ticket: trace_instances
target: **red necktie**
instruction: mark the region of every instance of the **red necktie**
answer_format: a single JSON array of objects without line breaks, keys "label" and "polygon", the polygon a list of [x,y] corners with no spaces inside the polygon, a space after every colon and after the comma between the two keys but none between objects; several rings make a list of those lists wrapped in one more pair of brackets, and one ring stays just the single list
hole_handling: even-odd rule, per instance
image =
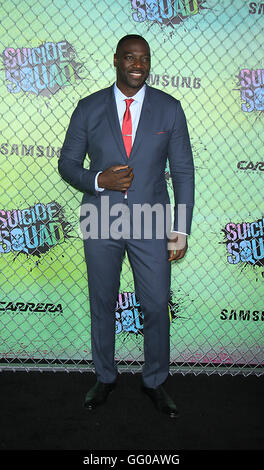
[{"label": "red necktie", "polygon": [[129,108],[131,104],[134,100],[132,99],[127,99],[125,100],[126,104],[126,110],[123,119],[122,129],[122,133],[124,144],[126,151],[128,159],[129,157],[131,152],[132,146],[132,123],[130,110]]}]

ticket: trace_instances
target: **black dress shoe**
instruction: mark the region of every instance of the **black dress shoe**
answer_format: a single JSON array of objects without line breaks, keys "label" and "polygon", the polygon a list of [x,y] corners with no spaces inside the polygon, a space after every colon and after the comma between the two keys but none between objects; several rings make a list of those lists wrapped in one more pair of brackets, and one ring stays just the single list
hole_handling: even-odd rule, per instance
[{"label": "black dress shoe", "polygon": [[154,403],[154,404],[158,410],[168,415],[172,418],[175,418],[179,416],[179,412],[176,405],[161,385],[156,388],[152,388],[146,387],[143,384],[141,387],[142,391],[148,395]]},{"label": "black dress shoe", "polygon": [[84,407],[91,411],[92,410],[97,406],[104,403],[106,400],[110,392],[111,393],[116,386],[116,382],[110,383],[105,383],[98,381],[97,381],[95,385],[88,391],[85,398]]}]

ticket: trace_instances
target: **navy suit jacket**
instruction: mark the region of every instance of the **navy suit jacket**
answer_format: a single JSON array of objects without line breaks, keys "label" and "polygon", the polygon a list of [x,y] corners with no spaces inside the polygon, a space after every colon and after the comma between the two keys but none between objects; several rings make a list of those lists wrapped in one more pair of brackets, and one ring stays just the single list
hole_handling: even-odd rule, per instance
[{"label": "navy suit jacket", "polygon": [[[128,160],[123,142],[112,85],[80,100],[72,115],[60,156],[58,168],[63,179],[84,193],[83,202],[95,202],[103,195],[108,195],[111,204],[124,202],[124,193],[120,191],[113,191],[107,190],[100,192],[95,191],[95,177],[98,171],[104,170],[113,165],[127,164],[133,168],[134,179],[127,193],[129,203],[143,204],[148,203],[152,205],[156,203],[170,204],[165,177],[166,162],[168,158],[175,200],[173,230],[178,231],[178,204],[186,204],[186,233],[190,234],[194,199],[194,166],[189,136],[185,116],[179,101],[160,90],[147,86],[139,122],[131,153]],[[90,160],[90,169],[83,168],[83,163],[87,154]]]}]

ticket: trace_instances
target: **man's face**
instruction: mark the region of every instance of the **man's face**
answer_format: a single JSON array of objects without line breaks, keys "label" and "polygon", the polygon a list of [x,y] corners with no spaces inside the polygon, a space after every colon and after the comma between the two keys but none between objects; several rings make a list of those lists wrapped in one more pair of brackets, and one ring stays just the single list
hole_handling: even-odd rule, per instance
[{"label": "man's face", "polygon": [[135,39],[129,39],[124,42],[117,54],[114,55],[114,66],[116,67],[117,81],[117,85],[122,92],[127,96],[133,96],[144,84],[149,74],[150,68],[150,51],[148,45],[143,40]]}]

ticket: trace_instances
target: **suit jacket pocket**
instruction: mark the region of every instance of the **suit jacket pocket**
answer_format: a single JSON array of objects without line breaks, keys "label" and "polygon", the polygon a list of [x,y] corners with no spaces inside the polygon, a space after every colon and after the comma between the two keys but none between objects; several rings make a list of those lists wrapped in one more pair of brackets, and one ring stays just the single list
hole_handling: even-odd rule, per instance
[{"label": "suit jacket pocket", "polygon": [[152,135],[161,136],[168,136],[169,132],[168,130],[159,130],[161,131],[156,131],[152,133]]}]

